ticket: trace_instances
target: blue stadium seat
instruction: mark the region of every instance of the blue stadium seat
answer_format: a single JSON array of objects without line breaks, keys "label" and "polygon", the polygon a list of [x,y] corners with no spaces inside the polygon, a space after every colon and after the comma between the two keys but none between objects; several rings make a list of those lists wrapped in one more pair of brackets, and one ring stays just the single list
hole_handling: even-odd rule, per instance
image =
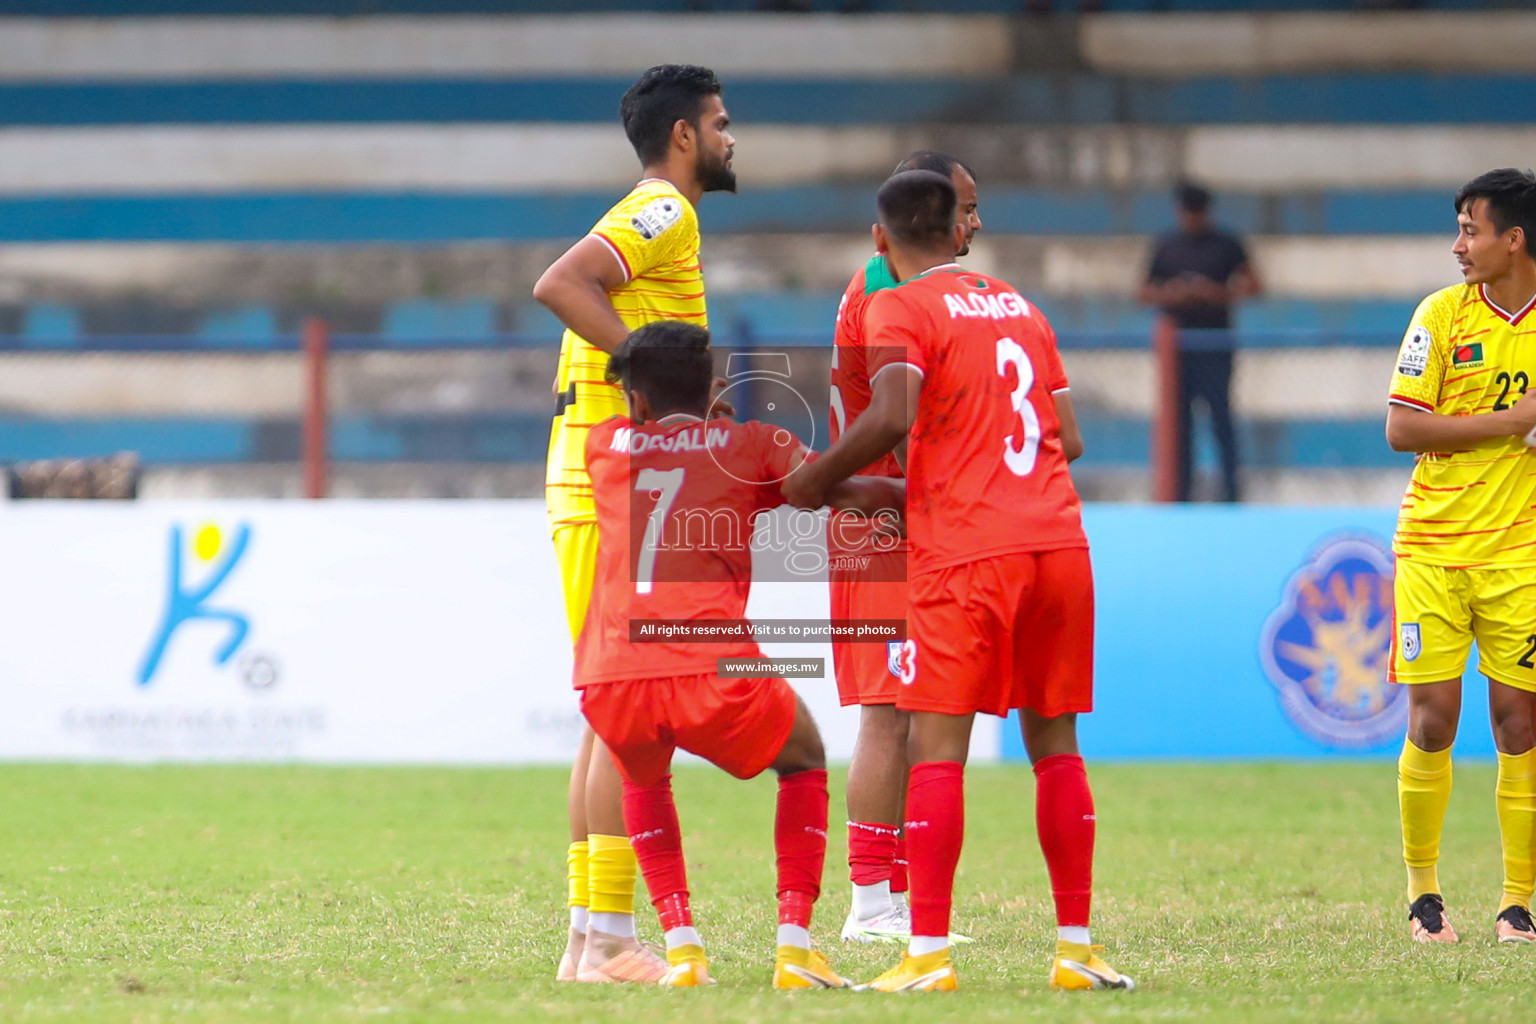
[{"label": "blue stadium seat", "polygon": [[[1415,304],[1404,299],[1367,299],[1343,301],[1321,301],[1270,297],[1242,303],[1235,320],[1239,343],[1261,348],[1313,343],[1396,345]],[[801,292],[797,293],[746,293],[722,296],[710,302],[711,327],[718,344],[741,344],[744,340],[811,345],[830,344],[840,292]],[[1028,296],[1046,315],[1065,347],[1146,347],[1149,343],[1155,313],[1128,298]],[[558,338],[559,326],[550,317],[549,339]]]},{"label": "blue stadium seat", "polygon": [[[1366,418],[1300,420],[1248,419],[1238,422],[1238,436],[1245,466],[1263,469],[1300,468],[1313,469],[1412,469],[1413,455],[1393,451],[1383,442],[1381,417]],[[1145,420],[1095,414],[1091,409],[1083,409],[1080,422],[1087,444],[1081,467],[1099,469],[1140,467],[1148,464],[1150,427]],[[1213,461],[1202,431],[1198,431],[1197,461],[1208,463]]]},{"label": "blue stadium seat", "polygon": [[[148,465],[298,460],[298,422],[204,417],[45,419],[0,416],[0,452],[9,460],[104,456],[131,449]],[[337,416],[332,420],[331,453],[335,460],[357,462],[406,461],[488,462],[541,460],[548,442],[548,415],[541,412],[435,416]],[[1410,468],[1413,456],[1391,451],[1382,441],[1380,417],[1356,419],[1302,420],[1246,420],[1239,427],[1246,464],[1260,468]],[[1087,468],[1133,467],[1147,464],[1149,426],[1144,420],[1100,415],[1087,408],[1081,410],[1084,435],[1091,441],[1082,463]]]},{"label": "blue stadium seat", "polygon": [[[104,457],[126,450],[134,451],[146,465],[298,461],[300,430],[298,421],[229,417],[101,417],[58,419],[0,415],[0,461],[26,461],[38,459]],[[398,415],[377,416],[337,415],[331,419],[331,458],[343,462],[416,461],[495,462],[542,460],[548,443],[549,415],[542,409],[535,413],[520,412],[475,414],[466,416]]]},{"label": "blue stadium seat", "polygon": [[[1264,123],[1462,124],[1470,108],[1485,123],[1527,123],[1536,104],[1536,77],[1469,72],[1449,81],[1421,74],[1376,72],[1193,78],[1173,81],[1096,74],[1050,75],[1034,74],[995,78],[807,79],[737,76],[728,84],[732,115],[743,124],[1000,123],[1062,124],[1126,122],[1157,125]],[[6,83],[0,86],[0,125],[457,122],[527,121],[534,111],[541,122],[612,123],[615,100],[633,81],[628,77],[538,78],[353,78],[253,81]]]},{"label": "blue stadium seat", "polygon": [[207,314],[202,320],[198,333],[206,341],[219,347],[238,348],[270,348],[278,335],[278,326],[275,314],[269,307],[252,305],[230,310],[213,311]]},{"label": "blue stadium seat", "polygon": [[510,327],[512,331],[524,335],[547,338],[550,345],[557,344],[565,326],[547,308],[531,300],[514,307],[510,319]]},{"label": "blue stadium seat", "polygon": [[55,304],[35,304],[26,308],[22,316],[21,334],[25,344],[30,347],[47,348],[71,348],[79,343],[81,335],[80,311],[70,306]]},{"label": "blue stadium seat", "polygon": [[[517,193],[276,193],[271,194],[118,196],[63,200],[0,198],[0,242],[122,241],[237,242],[373,242],[411,244],[487,239],[574,241],[582,236],[615,200],[609,191],[557,196]],[[1445,188],[1403,191],[1342,190],[1319,193],[1223,193],[1220,210],[1222,222],[1239,232],[1298,235],[1441,233],[1450,221]],[[1139,235],[1165,230],[1170,219],[1167,192],[1037,188],[999,184],[986,188],[985,213],[988,232],[999,234]],[[874,182],[756,189],[711,205],[704,234],[747,233],[864,232],[872,218]]]},{"label": "blue stadium seat", "polygon": [[483,341],[495,335],[496,307],[489,299],[446,300],[430,299],[413,299],[390,304],[385,310],[382,331],[387,340],[406,347],[415,342],[447,339],[469,341]]}]

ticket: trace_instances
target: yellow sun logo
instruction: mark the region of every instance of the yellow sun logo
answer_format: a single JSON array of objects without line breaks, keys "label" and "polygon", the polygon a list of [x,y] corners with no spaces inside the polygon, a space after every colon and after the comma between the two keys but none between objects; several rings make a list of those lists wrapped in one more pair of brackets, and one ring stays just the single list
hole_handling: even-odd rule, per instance
[{"label": "yellow sun logo", "polygon": [[210,523],[204,523],[197,531],[194,538],[193,547],[194,552],[201,561],[208,562],[216,558],[222,549],[223,541],[221,532],[217,525]]},{"label": "yellow sun logo", "polygon": [[1343,747],[1370,747],[1384,742],[1399,734],[1407,716],[1404,689],[1386,678],[1393,627],[1393,567],[1390,552],[1374,537],[1347,535],[1323,543],[1287,583],[1281,605],[1270,615],[1261,635],[1260,654],[1265,673],[1278,691],[1283,711],[1302,732],[1327,745]]}]

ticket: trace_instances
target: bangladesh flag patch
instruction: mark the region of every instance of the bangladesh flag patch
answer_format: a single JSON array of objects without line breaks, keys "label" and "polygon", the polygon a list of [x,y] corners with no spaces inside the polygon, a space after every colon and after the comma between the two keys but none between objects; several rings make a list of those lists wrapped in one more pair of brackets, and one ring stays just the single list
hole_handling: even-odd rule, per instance
[{"label": "bangladesh flag patch", "polygon": [[1483,347],[1481,343],[1474,343],[1457,346],[1453,354],[1453,366],[1457,368],[1471,368],[1483,365]]}]

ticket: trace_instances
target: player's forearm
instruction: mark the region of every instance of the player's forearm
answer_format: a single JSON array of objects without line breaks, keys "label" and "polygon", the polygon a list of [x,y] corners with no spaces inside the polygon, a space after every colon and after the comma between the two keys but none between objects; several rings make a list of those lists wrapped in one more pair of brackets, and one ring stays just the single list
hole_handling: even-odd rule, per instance
[{"label": "player's forearm", "polygon": [[899,517],[904,514],[906,490],[905,479],[867,476],[854,476],[833,486],[827,493],[828,505],[834,510],[856,512],[870,518],[886,513]]},{"label": "player's forearm", "polygon": [[1442,451],[1497,438],[1524,436],[1529,427],[1512,415],[1509,409],[1462,416],[1441,414],[1394,404],[1389,409],[1386,425],[1386,439],[1393,450],[1405,452],[1429,452]]},{"label": "player's forearm", "polygon": [[606,291],[599,282],[576,280],[566,275],[555,273],[553,268],[534,285],[534,298],[553,312],[566,327],[602,351],[610,353],[627,337],[629,330],[614,310]]},{"label": "player's forearm", "polygon": [[802,508],[820,508],[828,502],[834,488],[893,448],[900,437],[892,437],[867,413],[858,418],[821,457],[801,465],[782,484],[782,494],[785,501]]},{"label": "player's forearm", "polygon": [[824,488],[828,488],[855,475],[895,448],[906,435],[905,427],[893,422],[883,422],[881,418],[871,414],[873,407],[864,415],[859,417],[820,458],[806,467]]}]

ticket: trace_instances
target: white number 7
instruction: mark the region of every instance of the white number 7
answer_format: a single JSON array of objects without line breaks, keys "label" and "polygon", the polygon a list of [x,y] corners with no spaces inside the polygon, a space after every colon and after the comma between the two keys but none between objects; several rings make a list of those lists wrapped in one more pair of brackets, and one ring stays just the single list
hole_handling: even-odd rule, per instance
[{"label": "white number 7", "polygon": [[1016,434],[1012,431],[1005,437],[1003,458],[1007,467],[1016,475],[1027,476],[1035,466],[1041,437],[1041,428],[1037,412],[1027,399],[1027,395],[1034,382],[1034,372],[1026,352],[1014,339],[1005,337],[997,341],[997,372],[1006,378],[1007,366],[1015,366],[1018,381],[1011,394],[1012,410],[1023,419],[1024,435],[1019,449],[1014,448]]},{"label": "white number 7", "polygon": [[657,550],[663,540],[666,517],[684,481],[685,471],[682,467],[664,471],[651,468],[643,468],[637,474],[635,488],[640,491],[656,491],[660,495],[649,514],[637,565],[635,586],[637,594],[650,594],[652,590]]}]

